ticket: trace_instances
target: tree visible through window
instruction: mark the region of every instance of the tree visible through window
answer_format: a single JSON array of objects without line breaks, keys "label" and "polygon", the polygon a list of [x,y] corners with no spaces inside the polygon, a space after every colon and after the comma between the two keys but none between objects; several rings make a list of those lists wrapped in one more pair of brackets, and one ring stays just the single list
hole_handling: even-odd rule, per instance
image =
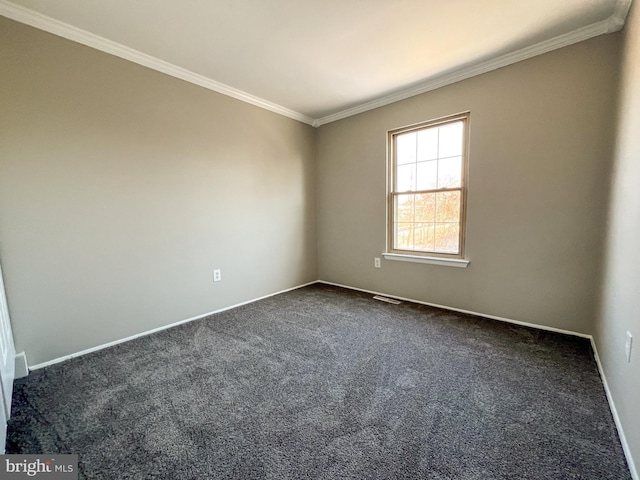
[{"label": "tree visible through window", "polygon": [[389,233],[390,251],[399,253],[428,254],[463,257],[464,226],[465,182],[468,114],[463,114],[389,132],[390,161],[389,176]]}]

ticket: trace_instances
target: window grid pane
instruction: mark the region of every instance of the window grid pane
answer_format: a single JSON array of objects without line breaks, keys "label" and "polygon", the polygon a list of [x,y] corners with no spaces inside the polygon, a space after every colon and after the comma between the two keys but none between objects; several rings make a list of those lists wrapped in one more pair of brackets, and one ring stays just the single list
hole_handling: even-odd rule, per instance
[{"label": "window grid pane", "polygon": [[417,163],[416,170],[417,186],[417,190],[432,190],[438,188],[438,160],[431,160],[429,161],[421,162]]},{"label": "window grid pane", "polygon": [[462,164],[462,159],[461,155],[456,157],[451,157],[440,159],[438,161],[438,167],[437,188],[452,188],[461,186]]},{"label": "window grid pane", "polygon": [[402,165],[397,167],[396,184],[396,191],[400,192],[409,191],[414,191],[416,188],[416,163]]},{"label": "window grid pane", "polygon": [[416,144],[417,132],[413,132],[409,133],[403,134],[397,136],[396,145],[396,149],[397,165],[402,165],[410,163],[415,163],[416,159]]}]

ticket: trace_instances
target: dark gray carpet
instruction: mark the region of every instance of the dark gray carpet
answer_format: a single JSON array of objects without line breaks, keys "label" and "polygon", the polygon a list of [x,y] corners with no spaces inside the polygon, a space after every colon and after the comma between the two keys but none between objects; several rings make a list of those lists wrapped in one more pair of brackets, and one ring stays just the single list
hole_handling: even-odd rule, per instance
[{"label": "dark gray carpet", "polygon": [[631,479],[588,341],[413,304],[390,305],[373,300],[370,295],[324,285],[314,285],[260,301],[41,370],[17,382],[7,445],[8,453],[79,453],[81,478],[104,479]]}]

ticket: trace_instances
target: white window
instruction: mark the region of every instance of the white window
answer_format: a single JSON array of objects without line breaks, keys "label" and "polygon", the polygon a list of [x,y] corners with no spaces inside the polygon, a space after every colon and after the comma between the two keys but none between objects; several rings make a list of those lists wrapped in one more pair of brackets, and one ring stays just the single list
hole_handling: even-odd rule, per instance
[{"label": "white window", "polygon": [[464,244],[467,154],[469,114],[464,113],[390,131],[388,135],[389,154],[388,205],[389,252],[399,254],[462,258],[464,254]]}]

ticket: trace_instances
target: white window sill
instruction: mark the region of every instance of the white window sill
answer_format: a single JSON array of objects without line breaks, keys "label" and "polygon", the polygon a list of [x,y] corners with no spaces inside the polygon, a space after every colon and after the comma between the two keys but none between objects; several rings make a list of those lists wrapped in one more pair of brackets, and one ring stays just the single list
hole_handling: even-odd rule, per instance
[{"label": "white window sill", "polygon": [[461,268],[467,268],[470,261],[463,259],[457,259],[441,257],[433,257],[413,255],[390,253],[382,253],[382,256],[387,260],[421,263]]}]

